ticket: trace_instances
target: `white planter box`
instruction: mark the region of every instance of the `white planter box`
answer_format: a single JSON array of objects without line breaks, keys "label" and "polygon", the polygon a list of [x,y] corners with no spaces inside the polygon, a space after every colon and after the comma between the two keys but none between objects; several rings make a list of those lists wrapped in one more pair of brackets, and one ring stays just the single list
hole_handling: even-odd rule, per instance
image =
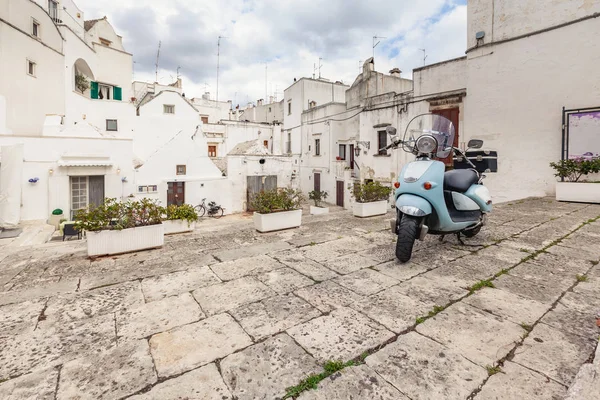
[{"label": "white planter box", "polygon": [[591,203],[600,203],[600,183],[591,183],[569,182],[556,182],[556,199],[559,201]]},{"label": "white planter box", "polygon": [[318,207],[310,205],[310,214],[313,215],[317,215],[328,214],[329,212],[329,208],[327,207]]},{"label": "white planter box", "polygon": [[355,202],[353,205],[353,215],[359,217],[367,217],[386,214],[388,209],[388,203],[387,199],[382,201],[373,202],[367,203],[361,203]]},{"label": "white planter box", "polygon": [[196,226],[196,221],[190,223],[186,220],[166,220],[161,223],[164,225],[164,233],[165,235],[181,233],[194,231]]},{"label": "white planter box", "polygon": [[253,220],[255,228],[260,232],[267,232],[299,227],[301,224],[302,214],[302,210],[295,210],[291,211],[287,211],[267,214],[253,213]]},{"label": "white planter box", "polygon": [[164,224],[158,224],[156,225],[147,226],[118,230],[109,230],[94,232],[86,232],[87,242],[88,256],[92,257],[106,255],[118,254],[160,247],[164,244]]}]

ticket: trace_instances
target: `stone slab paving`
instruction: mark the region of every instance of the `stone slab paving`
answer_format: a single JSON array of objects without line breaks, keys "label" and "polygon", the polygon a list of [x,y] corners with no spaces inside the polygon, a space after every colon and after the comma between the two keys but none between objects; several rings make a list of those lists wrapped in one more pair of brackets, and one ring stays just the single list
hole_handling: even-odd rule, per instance
[{"label": "stone slab paving", "polygon": [[389,230],[389,215],[364,219],[354,218],[349,211],[337,211],[325,216],[304,216],[301,228],[259,235],[247,219],[229,224],[205,220],[194,233],[166,237],[164,248],[91,260],[87,259],[84,240],[16,248],[0,255],[0,399],[134,398],[139,399],[283,399],[288,388],[324,371],[329,361],[354,361],[353,365],[331,374],[300,395],[300,399],[559,399],[569,393],[571,399],[599,399],[598,356],[594,357],[600,333],[595,318],[600,306],[600,205],[561,203],[543,197],[496,206],[487,227],[463,245],[450,235],[440,242],[436,236],[416,243],[411,263],[401,264],[394,258],[394,236]]},{"label": "stone slab paving", "polygon": [[221,361],[221,370],[225,381],[229,388],[237,399],[244,400],[262,399],[267,400],[282,398],[287,388],[294,385],[308,375],[319,372],[322,368],[313,357],[312,357],[289,336],[283,333],[231,355]]},{"label": "stone slab paving", "polygon": [[303,394],[298,398],[301,400],[337,400],[360,399],[395,400],[408,400],[409,398],[404,395],[390,384],[372,369],[364,365],[352,367],[336,373],[322,381],[317,389],[308,391]]}]

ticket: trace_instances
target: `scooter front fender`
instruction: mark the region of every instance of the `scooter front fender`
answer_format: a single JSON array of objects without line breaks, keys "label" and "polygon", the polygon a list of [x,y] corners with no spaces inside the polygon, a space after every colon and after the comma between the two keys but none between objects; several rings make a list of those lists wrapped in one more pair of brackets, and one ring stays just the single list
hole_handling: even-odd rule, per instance
[{"label": "scooter front fender", "polygon": [[396,201],[396,208],[404,214],[405,214],[417,217],[423,217],[432,214],[432,207],[429,201],[421,197],[415,195],[409,194],[401,194]]}]

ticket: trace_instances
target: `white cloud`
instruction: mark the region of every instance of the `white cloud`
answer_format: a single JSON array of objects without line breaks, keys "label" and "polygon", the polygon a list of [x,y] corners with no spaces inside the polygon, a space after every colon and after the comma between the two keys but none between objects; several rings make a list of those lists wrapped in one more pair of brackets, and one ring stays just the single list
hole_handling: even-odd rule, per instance
[{"label": "white cloud", "polygon": [[463,55],[466,47],[466,5],[456,4],[456,0],[341,0],[236,0],[222,1],[198,0],[147,1],[143,3],[135,0],[77,0],[78,6],[84,11],[86,19],[99,18],[105,15],[123,37],[126,49],[134,54],[136,79],[154,80],[154,64],[158,42],[162,41],[159,81],[166,82],[176,75],[176,69],[180,65],[186,96],[199,96],[204,90],[205,81],[214,98],[216,87],[216,49],[218,35],[225,36],[221,43],[221,70],[219,82],[219,100],[232,99],[241,104],[265,97],[265,62],[268,63],[267,91],[270,96],[277,90],[281,99],[284,89],[292,83],[294,77],[311,76],[319,57],[323,58],[322,76],[351,84],[359,70],[359,60],[364,60],[372,55],[372,36],[376,34],[387,37],[377,46],[375,54],[376,69],[383,72],[397,66],[404,71],[404,76],[410,76],[412,68],[422,65],[422,47],[427,49],[429,63]]}]

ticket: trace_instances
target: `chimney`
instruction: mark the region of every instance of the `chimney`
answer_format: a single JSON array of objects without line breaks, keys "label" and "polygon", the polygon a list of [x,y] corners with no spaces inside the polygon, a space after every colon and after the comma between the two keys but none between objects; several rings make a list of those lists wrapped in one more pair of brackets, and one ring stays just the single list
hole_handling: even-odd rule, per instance
[{"label": "chimney", "polygon": [[206,92],[202,95],[202,99],[205,100],[210,100],[210,92]]},{"label": "chimney", "polygon": [[263,99],[259,99],[258,101],[257,99],[257,106],[262,106],[263,104]]},{"label": "chimney", "polygon": [[396,77],[400,78],[401,77],[401,73],[402,71],[398,68],[396,67],[389,71],[390,75]]},{"label": "chimney", "polygon": [[269,96],[269,104],[273,103],[274,99],[274,97],[273,96]]},{"label": "chimney", "polygon": [[374,71],[374,61],[373,57],[371,57],[364,62],[363,67],[363,73],[368,73],[372,71]]}]

